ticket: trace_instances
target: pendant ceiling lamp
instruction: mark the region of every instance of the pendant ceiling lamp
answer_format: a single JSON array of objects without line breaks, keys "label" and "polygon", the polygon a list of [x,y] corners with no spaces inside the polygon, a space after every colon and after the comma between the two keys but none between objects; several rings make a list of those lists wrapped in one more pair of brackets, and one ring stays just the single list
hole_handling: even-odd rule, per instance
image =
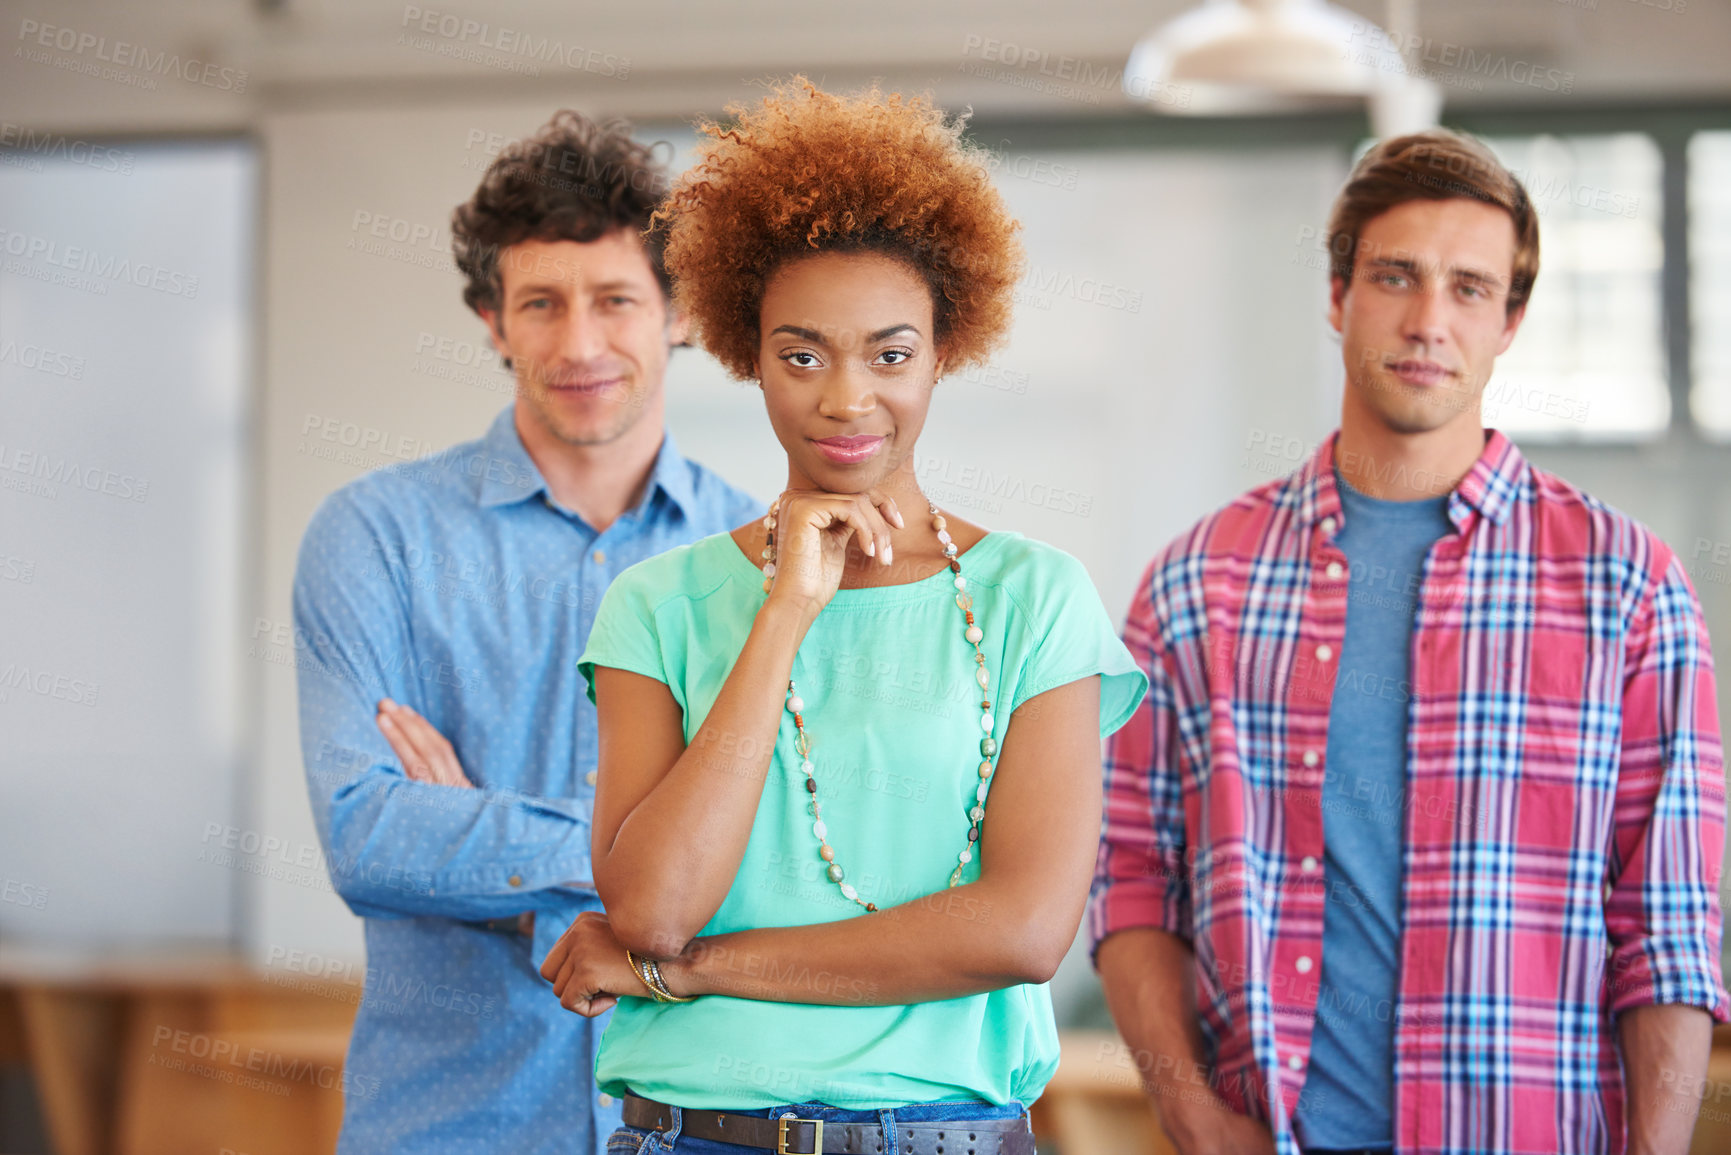
[{"label": "pendant ceiling lamp", "polygon": [[[1245,115],[1340,108],[1369,100],[1378,133],[1410,130],[1434,124],[1441,105],[1440,92],[1432,83],[1409,76],[1395,39],[1371,21],[1321,0],[1208,0],[1140,40],[1123,71],[1125,93],[1166,114]],[[1412,0],[1395,0],[1390,5],[1391,26],[1399,36],[1411,31]]]}]

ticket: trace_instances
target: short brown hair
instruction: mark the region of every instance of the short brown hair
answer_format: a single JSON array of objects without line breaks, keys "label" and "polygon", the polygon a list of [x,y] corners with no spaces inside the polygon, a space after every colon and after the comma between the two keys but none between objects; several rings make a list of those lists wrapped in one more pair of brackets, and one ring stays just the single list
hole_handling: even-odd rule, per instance
[{"label": "short brown hair", "polygon": [[760,350],[760,303],[769,278],[787,261],[822,252],[878,251],[904,262],[926,282],[933,300],[934,341],[950,370],[982,362],[1006,334],[1023,259],[1015,222],[990,179],[987,154],[961,141],[962,124],[950,122],[929,98],[884,94],[875,86],[857,96],[834,96],[797,76],[752,107],[729,106],[732,123],[701,125],[708,138],[697,163],[680,178],[658,218],[667,229],[666,259],[674,280],[676,301],[688,311],[703,345],[737,379],[750,379]]},{"label": "short brown hair", "polygon": [[1507,307],[1511,311],[1527,303],[1539,268],[1539,235],[1537,214],[1521,182],[1505,168],[1486,145],[1475,138],[1445,129],[1436,129],[1383,140],[1369,150],[1356,166],[1333,205],[1327,229],[1331,277],[1351,283],[1362,230],[1371,220],[1401,204],[1416,200],[1475,199],[1505,209],[1514,224],[1516,243]]},{"label": "short brown hair", "polygon": [[572,110],[561,110],[531,137],[508,144],[491,163],[471,199],[455,209],[452,216],[453,250],[457,265],[467,279],[462,297],[471,310],[499,309],[502,289],[498,259],[505,248],[529,240],[590,242],[621,228],[643,237],[650,263],[664,293],[671,293],[659,241],[643,235],[668,186],[667,172],[650,147],[633,140],[626,120],[595,122]]}]

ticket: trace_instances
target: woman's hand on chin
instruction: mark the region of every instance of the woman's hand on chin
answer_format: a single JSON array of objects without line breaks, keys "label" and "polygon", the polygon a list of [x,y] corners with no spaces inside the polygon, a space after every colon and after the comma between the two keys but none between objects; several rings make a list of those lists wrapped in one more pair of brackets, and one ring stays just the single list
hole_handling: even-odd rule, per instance
[{"label": "woman's hand on chin", "polygon": [[787,490],[779,498],[775,532],[776,570],[768,599],[796,605],[813,617],[827,605],[843,578],[850,543],[882,565],[892,564],[891,530],[905,524],[893,498],[876,488],[856,494],[840,494],[814,490]]},{"label": "woman's hand on chin", "polygon": [[586,910],[578,916],[549,953],[541,968],[541,975],[553,983],[554,991],[565,1008],[587,1017],[595,1017],[613,1007],[621,995],[647,994],[647,990],[634,971],[605,914]]}]

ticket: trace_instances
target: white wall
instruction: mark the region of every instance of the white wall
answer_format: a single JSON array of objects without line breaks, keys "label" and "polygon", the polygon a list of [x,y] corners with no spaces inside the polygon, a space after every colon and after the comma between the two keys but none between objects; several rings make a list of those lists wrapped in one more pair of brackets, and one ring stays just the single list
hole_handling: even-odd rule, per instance
[{"label": "white wall", "polygon": [[[1032,273],[1021,291],[1014,338],[991,370],[944,382],[919,451],[921,477],[936,500],[994,528],[1016,529],[1063,546],[1089,565],[1112,616],[1120,619],[1151,552],[1204,510],[1267,476],[1243,450],[1251,427],[1311,440],[1331,425],[1338,355],[1324,338],[1322,289],[1300,238],[1320,217],[1345,170],[1334,150],[1274,150],[1243,157],[1229,154],[1050,154],[1043,168],[1006,153],[998,183],[1024,226]],[[542,105],[465,110],[288,114],[269,117],[262,133],[268,160],[261,621],[287,623],[294,554],[308,517],[323,495],[387,457],[368,452],[338,463],[309,456],[327,422],[412,441],[421,453],[477,434],[508,397],[502,371],[458,364],[482,341],[482,326],[461,304],[445,226],[451,208],[469,195],[488,159],[475,134],[532,132],[552,110]],[[685,452],[764,497],[784,480],[784,463],[750,387],[730,382],[703,353],[679,352],[669,377],[670,422]],[[292,671],[280,646],[259,651],[264,700],[255,827],[289,847],[316,843],[299,764]],[[312,871],[290,879],[254,879],[248,947],[261,959],[273,948],[358,953],[357,924]],[[356,213],[400,220],[429,236],[381,255],[362,251]],[[1073,958],[1061,987],[1088,982]],[[450,361],[416,348],[452,341]]]}]

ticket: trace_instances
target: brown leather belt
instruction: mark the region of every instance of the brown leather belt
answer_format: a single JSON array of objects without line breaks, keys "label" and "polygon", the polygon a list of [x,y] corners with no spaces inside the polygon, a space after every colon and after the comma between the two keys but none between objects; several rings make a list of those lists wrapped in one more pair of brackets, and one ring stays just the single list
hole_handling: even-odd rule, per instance
[{"label": "brown leather belt", "polygon": [[[817,1155],[821,1152],[878,1155],[884,1151],[883,1128],[875,1122],[846,1123],[796,1118],[789,1114],[779,1118],[682,1108],[680,1135],[774,1151],[781,1155]],[[1015,1118],[912,1121],[896,1121],[896,1155],[1035,1155],[1035,1142],[1025,1113]],[[673,1127],[672,1107],[628,1093],[623,1101],[623,1123],[638,1129],[664,1131]]]}]

